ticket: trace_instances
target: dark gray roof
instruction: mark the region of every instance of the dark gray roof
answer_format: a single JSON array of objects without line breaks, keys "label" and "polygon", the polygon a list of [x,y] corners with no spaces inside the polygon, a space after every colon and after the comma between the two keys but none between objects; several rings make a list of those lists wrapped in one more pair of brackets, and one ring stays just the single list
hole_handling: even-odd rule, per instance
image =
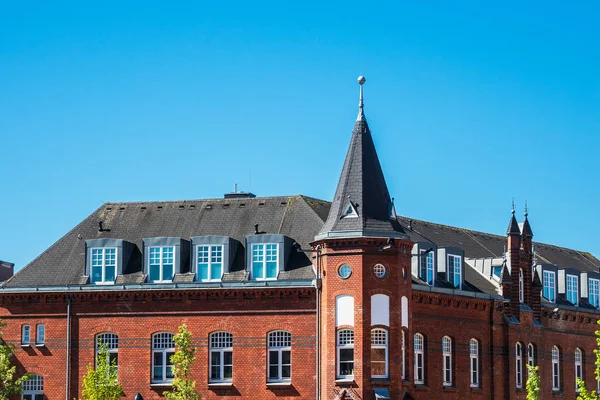
[{"label": "dark gray roof", "polygon": [[[201,200],[191,201],[108,203],[102,206],[20,271],[6,283],[5,287],[30,287],[76,285],[85,284],[84,271],[85,241],[89,239],[108,238],[122,239],[135,244],[141,251],[143,238],[164,237],[180,237],[188,240],[192,236],[215,235],[230,236],[244,245],[244,237],[255,233],[254,225],[259,223],[259,230],[268,233],[284,234],[298,242],[302,249],[310,249],[309,244],[323,224],[323,207],[326,202],[297,195],[281,197]],[[286,270],[280,273],[279,280],[315,279],[309,253],[292,251]],[[244,251],[239,249],[230,272],[223,280],[247,280],[243,265]],[[142,283],[144,279],[141,269],[141,260],[137,260],[137,268],[130,269],[117,279],[117,284],[127,284]],[[174,279],[177,283],[190,281],[190,274],[182,274]],[[99,231],[99,221],[103,222],[104,233]]]},{"label": "dark gray roof", "polygon": [[[392,203],[369,128],[364,116],[356,121],[350,143],[331,208],[326,222],[319,233],[319,237],[324,237],[333,232],[358,232],[358,236],[378,235],[382,232],[405,234],[396,221]],[[357,217],[344,217],[348,207],[352,207]]]}]

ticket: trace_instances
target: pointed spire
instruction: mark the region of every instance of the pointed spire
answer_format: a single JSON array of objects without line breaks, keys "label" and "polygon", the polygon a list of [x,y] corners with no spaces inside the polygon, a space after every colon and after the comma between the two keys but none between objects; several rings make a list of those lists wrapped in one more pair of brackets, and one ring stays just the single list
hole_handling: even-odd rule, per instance
[{"label": "pointed spire", "polygon": [[523,235],[531,239],[533,237],[533,233],[530,225],[528,219],[528,211],[527,202],[525,202],[524,218],[523,229]]},{"label": "pointed spire", "polygon": [[388,190],[375,147],[364,113],[362,87],[366,80],[362,76],[357,79],[360,87],[359,113],[352,132],[352,136],[339,180],[335,196],[331,205],[328,217],[320,232],[316,235],[315,240],[337,237],[353,237],[408,238],[397,220],[394,205]]},{"label": "pointed spire", "polygon": [[356,121],[365,121],[364,111],[363,94],[363,85],[366,81],[366,78],[363,76],[359,76],[357,80],[360,86],[359,104],[359,108],[358,115]]},{"label": "pointed spire", "polygon": [[515,214],[514,197],[512,201],[512,205],[511,214],[512,214],[510,222],[507,231],[507,235],[511,236],[512,235],[520,235],[520,231],[518,223],[515,216]]},{"label": "pointed spire", "polygon": [[543,286],[537,269],[534,269],[533,278],[532,287],[536,289],[542,289]]},{"label": "pointed spire", "polygon": [[501,284],[504,285],[508,285],[512,283],[510,273],[508,270],[507,263],[505,259],[503,262],[503,266],[501,274]]}]

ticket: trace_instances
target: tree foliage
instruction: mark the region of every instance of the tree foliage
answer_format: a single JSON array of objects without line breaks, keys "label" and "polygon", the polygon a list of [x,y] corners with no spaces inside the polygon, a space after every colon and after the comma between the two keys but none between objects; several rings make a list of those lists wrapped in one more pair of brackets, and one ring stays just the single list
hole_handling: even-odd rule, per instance
[{"label": "tree foliage", "polygon": [[2,337],[2,330],[6,325],[5,321],[0,320],[0,400],[9,400],[13,395],[20,394],[22,389],[22,384],[25,380],[29,379],[29,375],[27,374],[19,378],[15,379],[16,370],[16,366],[11,366],[11,363],[13,355],[13,347],[5,342]]},{"label": "tree foliage", "polygon": [[[577,400],[600,400],[600,394],[596,390],[588,391],[586,388],[585,381],[583,380],[577,379],[578,395]],[[596,336],[596,340],[598,349],[593,350],[596,357],[595,366],[596,364],[595,373],[596,382],[600,382],[600,329],[595,331]],[[596,322],[600,325],[600,319]]]},{"label": "tree foliage", "polygon": [[528,373],[528,378],[526,384],[527,395],[526,400],[540,400],[540,393],[541,389],[540,384],[540,379],[538,371],[539,367],[537,366],[533,366],[527,365]]},{"label": "tree foliage", "polygon": [[178,332],[174,337],[176,349],[175,353],[171,356],[170,360],[173,365],[173,390],[165,393],[166,398],[170,400],[199,400],[202,396],[195,390],[196,382],[192,379],[191,370],[191,366],[195,359],[196,348],[192,346],[191,339],[191,333],[187,328],[185,323],[178,328]]},{"label": "tree foliage", "polygon": [[123,395],[122,387],[118,380],[117,366],[115,360],[109,361],[109,352],[106,344],[99,341],[98,346],[97,365],[95,369],[93,363],[87,364],[87,373],[83,379],[83,387],[82,394],[83,400],[119,400]]}]

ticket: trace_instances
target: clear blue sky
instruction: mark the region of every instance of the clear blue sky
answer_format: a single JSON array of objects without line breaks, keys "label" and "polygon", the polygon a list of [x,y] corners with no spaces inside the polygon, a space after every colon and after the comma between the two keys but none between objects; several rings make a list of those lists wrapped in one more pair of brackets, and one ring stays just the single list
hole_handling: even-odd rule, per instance
[{"label": "clear blue sky", "polygon": [[358,94],[357,75],[366,75],[365,108],[389,187],[399,214],[503,235],[509,220],[511,199],[514,195],[520,216],[526,199],[536,240],[600,254],[600,185],[599,181],[600,113],[600,6],[598,2],[512,1],[493,4],[478,1],[359,2],[271,2],[31,2],[3,2],[0,8],[0,258],[22,267],[106,201],[171,200],[220,197],[234,185],[262,196],[303,194],[324,199],[332,199],[357,111]]}]

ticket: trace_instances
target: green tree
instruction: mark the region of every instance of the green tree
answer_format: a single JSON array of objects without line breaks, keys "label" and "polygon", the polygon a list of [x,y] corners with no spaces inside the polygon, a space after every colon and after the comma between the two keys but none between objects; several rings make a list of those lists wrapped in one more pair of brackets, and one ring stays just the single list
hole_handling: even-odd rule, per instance
[{"label": "green tree", "polygon": [[540,390],[541,392],[540,384],[540,380],[538,371],[539,367],[537,366],[533,366],[527,365],[528,373],[528,378],[526,384],[527,395],[526,400],[540,400]]},{"label": "green tree", "polygon": [[[597,390],[587,391],[585,381],[577,379],[577,386],[579,391],[577,399],[580,400],[600,400],[600,394],[595,391]],[[595,372],[595,377],[597,382],[600,382],[600,329],[595,331],[597,346],[599,348],[594,350],[594,354],[596,355],[596,359],[595,363],[596,367]],[[600,320],[598,320],[596,324],[600,324]]]},{"label": "green tree", "polygon": [[22,384],[25,380],[29,379],[29,375],[27,374],[15,380],[16,366],[11,366],[11,363],[13,355],[13,346],[5,343],[2,337],[2,329],[7,325],[4,321],[0,319],[0,400],[9,400],[13,395],[20,394],[22,389]]},{"label": "green tree", "polygon": [[176,352],[171,356],[170,360],[173,365],[173,390],[165,393],[166,398],[170,400],[199,400],[201,397],[199,393],[195,391],[196,382],[192,379],[191,370],[191,366],[195,359],[196,348],[192,346],[191,339],[191,333],[187,328],[186,323],[179,327],[178,332],[174,337]]},{"label": "green tree", "polygon": [[87,364],[87,373],[83,379],[83,387],[82,394],[83,400],[119,400],[123,395],[122,387],[118,380],[118,374],[115,360],[109,361],[109,354],[106,343],[98,342],[97,365],[95,369],[93,363]]}]

